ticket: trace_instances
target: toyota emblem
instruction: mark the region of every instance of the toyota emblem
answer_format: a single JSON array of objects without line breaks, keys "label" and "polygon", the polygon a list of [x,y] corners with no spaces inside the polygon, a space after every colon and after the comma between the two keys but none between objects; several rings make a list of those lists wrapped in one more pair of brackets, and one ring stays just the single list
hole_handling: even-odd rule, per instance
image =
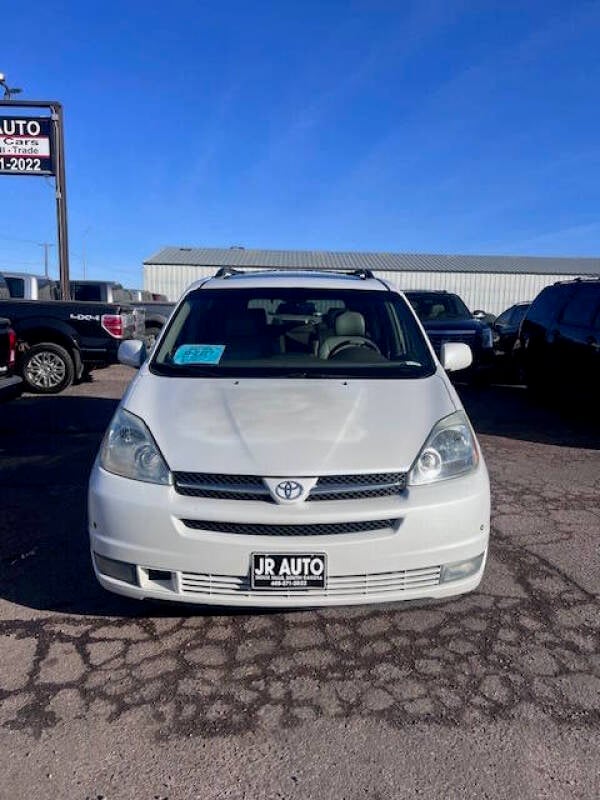
[{"label": "toyota emblem", "polygon": [[275,492],[278,497],[284,500],[289,501],[297,499],[303,494],[304,488],[301,484],[296,481],[290,480],[285,480],[278,483],[275,489]]}]

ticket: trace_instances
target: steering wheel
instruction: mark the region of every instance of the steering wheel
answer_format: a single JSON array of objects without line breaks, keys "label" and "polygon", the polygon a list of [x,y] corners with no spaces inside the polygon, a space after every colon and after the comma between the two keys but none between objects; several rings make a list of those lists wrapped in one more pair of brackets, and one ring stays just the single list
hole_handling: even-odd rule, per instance
[{"label": "steering wheel", "polygon": [[336,344],[331,350],[327,358],[330,359],[335,355],[343,351],[344,350],[357,347],[371,349],[380,355],[380,350],[376,344],[370,340],[365,338],[358,341],[350,339],[344,340]]}]

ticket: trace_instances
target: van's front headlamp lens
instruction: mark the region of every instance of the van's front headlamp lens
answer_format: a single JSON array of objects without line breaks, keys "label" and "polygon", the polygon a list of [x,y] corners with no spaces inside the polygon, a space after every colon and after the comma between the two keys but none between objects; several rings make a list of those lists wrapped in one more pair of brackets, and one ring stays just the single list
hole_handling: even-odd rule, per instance
[{"label": "van's front headlamp lens", "polygon": [[170,484],[170,471],[146,424],[140,418],[121,408],[117,412],[111,422],[100,451],[99,463],[105,470],[124,477],[149,483]]},{"label": "van's front headlamp lens", "polygon": [[460,411],[442,419],[437,423],[425,443],[410,471],[408,481],[409,485],[419,485],[462,475],[475,469],[479,460],[478,449],[470,426],[464,413]]}]

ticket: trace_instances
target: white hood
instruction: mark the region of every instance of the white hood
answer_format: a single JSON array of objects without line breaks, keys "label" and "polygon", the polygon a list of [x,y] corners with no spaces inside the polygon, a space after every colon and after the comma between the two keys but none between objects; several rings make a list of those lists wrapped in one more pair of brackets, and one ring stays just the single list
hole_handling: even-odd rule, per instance
[{"label": "white hood", "polygon": [[406,470],[410,467],[434,424],[456,409],[443,379],[436,375],[418,380],[247,379],[175,378],[154,376],[146,367],[133,383],[123,402],[123,406],[146,421],[171,470],[271,476],[301,476]]}]

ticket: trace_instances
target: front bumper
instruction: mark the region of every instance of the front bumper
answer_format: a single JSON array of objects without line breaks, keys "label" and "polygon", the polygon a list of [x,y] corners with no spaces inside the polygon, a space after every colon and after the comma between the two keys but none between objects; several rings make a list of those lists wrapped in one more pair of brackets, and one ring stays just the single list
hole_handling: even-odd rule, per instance
[{"label": "front bumper", "polygon": [[[488,477],[483,461],[473,474],[427,486],[412,487],[401,495],[366,500],[328,501],[285,506],[256,501],[227,501],[181,496],[172,488],[142,483],[114,476],[95,465],[89,484],[89,532],[92,554],[135,565],[136,585],[104,575],[93,558],[97,580],[108,590],[132,597],[158,599],[225,606],[308,607],[446,597],[474,590],[482,578],[488,546],[490,506]],[[252,590],[248,579],[252,552],[326,553],[329,575],[325,589],[289,590]],[[395,527],[361,533],[312,536],[274,536],[235,534],[192,529],[183,524],[183,519],[288,525],[397,518]],[[467,578],[440,583],[441,567],[484,555],[479,570]]]}]

